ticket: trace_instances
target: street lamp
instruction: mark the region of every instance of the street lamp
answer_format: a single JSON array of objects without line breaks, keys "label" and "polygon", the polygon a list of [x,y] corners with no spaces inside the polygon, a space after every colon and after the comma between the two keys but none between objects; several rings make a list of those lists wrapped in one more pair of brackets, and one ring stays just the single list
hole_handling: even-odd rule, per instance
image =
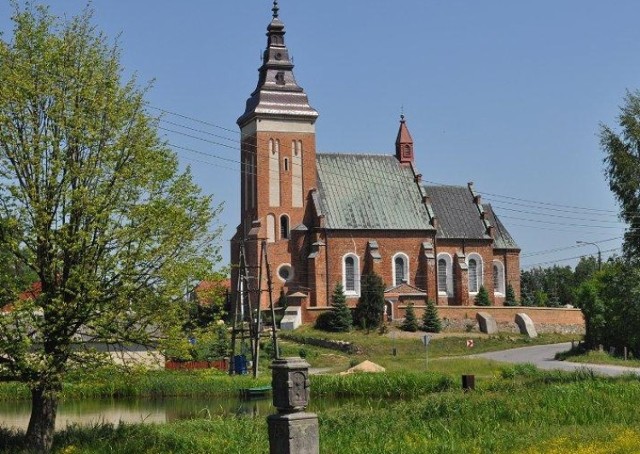
[{"label": "street lamp", "polygon": [[596,247],[598,251],[598,269],[600,272],[601,268],[601,262],[602,264],[601,257],[601,252],[600,248],[597,244],[592,242],[580,241],[579,240],[575,242],[578,244],[585,244],[592,245]]}]

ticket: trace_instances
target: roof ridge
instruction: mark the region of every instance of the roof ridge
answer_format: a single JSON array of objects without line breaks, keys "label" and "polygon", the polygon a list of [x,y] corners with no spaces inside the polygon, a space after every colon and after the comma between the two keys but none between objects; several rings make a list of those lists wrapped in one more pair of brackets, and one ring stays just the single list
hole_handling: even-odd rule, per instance
[{"label": "roof ridge", "polygon": [[344,156],[351,156],[355,155],[356,156],[379,157],[391,157],[395,159],[395,155],[391,154],[387,154],[367,152],[317,152],[316,154],[317,156],[321,155]]}]

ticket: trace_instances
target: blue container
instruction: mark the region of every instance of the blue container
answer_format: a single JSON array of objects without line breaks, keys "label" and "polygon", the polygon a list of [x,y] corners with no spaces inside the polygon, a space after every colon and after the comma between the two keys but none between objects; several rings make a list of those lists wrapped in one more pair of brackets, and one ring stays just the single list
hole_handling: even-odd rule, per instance
[{"label": "blue container", "polygon": [[234,356],[233,361],[234,373],[238,375],[243,375],[247,374],[247,363],[246,356],[244,355],[238,355]]}]

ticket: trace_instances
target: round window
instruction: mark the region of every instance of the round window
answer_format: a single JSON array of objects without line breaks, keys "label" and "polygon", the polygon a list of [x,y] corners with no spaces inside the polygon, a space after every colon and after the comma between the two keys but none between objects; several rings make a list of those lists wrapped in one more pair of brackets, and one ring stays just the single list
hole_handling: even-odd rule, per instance
[{"label": "round window", "polygon": [[290,281],[292,279],[293,275],[293,270],[291,266],[287,264],[284,264],[279,267],[278,271],[278,275],[280,279],[286,282]]}]

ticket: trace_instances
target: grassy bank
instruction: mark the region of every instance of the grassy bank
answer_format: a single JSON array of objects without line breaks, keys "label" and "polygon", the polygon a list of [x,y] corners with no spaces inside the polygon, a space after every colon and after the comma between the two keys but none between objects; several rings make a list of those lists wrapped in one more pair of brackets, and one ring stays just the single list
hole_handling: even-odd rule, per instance
[{"label": "grassy bank", "polygon": [[600,364],[621,366],[630,367],[640,367],[640,360],[636,359],[630,359],[626,360],[620,356],[612,355],[605,351],[589,350],[585,350],[581,348],[575,348],[565,352],[563,352],[556,355],[556,359],[573,362],[582,363]]},{"label": "grassy bank", "polygon": [[[409,400],[391,400],[371,399],[320,414],[321,452],[380,453],[521,453],[532,454],[555,453],[636,453],[640,442],[640,414],[635,407],[640,397],[640,380],[628,377],[615,379],[599,378],[583,373],[565,374],[530,371],[525,366],[504,371],[503,377],[479,386],[475,392],[463,393],[457,389],[429,394]],[[264,453],[268,448],[265,418],[252,419],[227,417],[154,425],[97,426],[89,428],[72,428],[56,434],[55,452],[60,453],[246,453]],[[19,452],[17,434],[3,433],[0,439],[0,452]],[[372,376],[357,376],[351,380],[370,380]],[[372,383],[360,382],[359,386],[371,388]]]},{"label": "grassy bank", "polygon": [[[479,333],[440,334],[432,337],[427,352],[422,342],[422,337],[425,333],[410,333],[394,330],[384,335],[373,332],[368,333],[358,330],[347,333],[329,333],[308,327],[302,327],[295,331],[284,334],[285,339],[282,343],[285,350],[296,354],[301,350],[305,352],[308,361],[315,367],[328,367],[333,372],[345,370],[355,363],[367,359],[377,363],[391,371],[406,371],[423,372],[427,367],[427,355],[429,359],[429,369],[445,373],[478,373],[482,375],[491,375],[498,367],[485,367],[488,363],[476,363],[484,365],[477,370],[465,370],[470,362],[468,355],[528,346],[574,341],[579,340],[579,335],[543,334],[533,339],[523,335],[502,333],[491,336]],[[360,354],[353,354],[316,347],[308,344],[308,339],[328,339],[353,343]],[[467,347],[467,339],[474,339],[474,348]],[[447,362],[437,361],[446,358]]]},{"label": "grassy bank", "polygon": [[[236,394],[243,388],[264,385],[270,383],[270,376],[264,374],[256,380],[248,376],[231,377],[221,372],[211,370],[195,371],[137,371],[127,372],[111,367],[107,367],[88,373],[73,373],[68,375],[61,394],[62,399],[112,398],[125,397],[150,397],[159,398],[169,396],[208,396]],[[0,400],[13,400],[30,399],[30,394],[26,385],[14,383],[1,383],[0,388]]]}]

